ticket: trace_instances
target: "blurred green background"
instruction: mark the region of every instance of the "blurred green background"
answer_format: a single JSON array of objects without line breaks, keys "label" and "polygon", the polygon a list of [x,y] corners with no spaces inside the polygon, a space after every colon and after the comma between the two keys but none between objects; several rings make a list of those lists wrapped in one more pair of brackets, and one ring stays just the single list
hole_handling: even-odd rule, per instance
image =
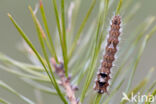
[{"label": "blurred green background", "polygon": [[[2,52],[11,57],[18,60],[28,62],[27,58],[17,49],[17,44],[21,42],[21,38],[18,33],[17,31],[12,24],[7,16],[8,12],[12,14],[16,20],[30,38],[37,48],[39,50],[40,48],[38,44],[37,36],[35,30],[31,15],[28,9],[28,5],[31,5],[33,8],[38,1],[39,0],[0,0],[0,52]],[[140,62],[137,71],[136,76],[138,79],[133,83],[138,83],[142,77],[145,77],[142,75],[146,75],[147,71],[152,67],[156,67],[156,33],[149,42],[145,50]],[[32,87],[27,85],[15,76],[8,73],[2,70],[0,70],[0,80],[2,80],[27,97],[35,101],[34,92],[32,88]],[[156,0],[135,0],[140,2],[141,3],[141,7],[135,17],[136,21],[140,23],[144,19],[149,16],[156,16]],[[50,29],[51,33],[55,33],[56,28],[56,24],[52,5],[51,0],[43,0],[47,15]],[[7,99],[14,104],[23,104],[23,102],[11,94],[1,88],[0,89],[0,96]],[[89,7],[91,0],[82,0],[81,9],[82,9],[78,16],[79,17],[77,21],[81,21]],[[61,102],[57,100],[56,100],[56,96],[52,97],[45,93],[44,97],[46,100],[44,104],[54,104],[54,102],[59,104]],[[66,0],[66,7],[70,5],[69,4],[71,0]],[[97,6],[94,11],[95,13],[96,11],[98,6]],[[94,13],[93,13],[91,18],[95,17],[94,16]],[[153,80],[156,80],[156,77],[153,77]],[[38,15],[40,19],[40,15],[39,12],[37,15]],[[78,26],[80,22],[77,22]]]}]

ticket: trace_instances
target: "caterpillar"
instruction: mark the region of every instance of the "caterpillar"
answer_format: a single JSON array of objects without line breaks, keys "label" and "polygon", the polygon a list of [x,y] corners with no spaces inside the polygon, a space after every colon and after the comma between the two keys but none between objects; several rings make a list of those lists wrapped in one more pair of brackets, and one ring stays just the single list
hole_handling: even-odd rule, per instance
[{"label": "caterpillar", "polygon": [[115,59],[115,55],[117,51],[117,46],[119,42],[119,39],[118,39],[120,35],[121,22],[121,18],[118,14],[117,16],[114,16],[111,22],[111,26],[110,26],[111,28],[108,35],[107,42],[105,49],[105,54],[104,52],[103,58],[101,64],[101,65],[97,74],[97,78],[96,76],[94,91],[95,89],[99,94],[108,93],[108,88],[110,84],[109,82],[111,78],[110,73],[111,75],[111,69],[113,66],[113,62]]}]

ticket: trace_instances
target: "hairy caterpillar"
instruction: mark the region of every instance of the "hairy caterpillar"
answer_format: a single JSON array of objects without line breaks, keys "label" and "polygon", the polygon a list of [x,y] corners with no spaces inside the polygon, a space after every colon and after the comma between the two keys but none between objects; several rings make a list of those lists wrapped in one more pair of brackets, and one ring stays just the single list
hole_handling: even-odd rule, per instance
[{"label": "hairy caterpillar", "polygon": [[120,31],[121,17],[119,16],[114,16],[111,22],[111,28],[109,32],[109,35],[107,40],[107,44],[105,48],[105,54],[104,54],[100,68],[97,74],[97,77],[95,81],[95,85],[94,89],[100,94],[106,93],[108,92],[108,88],[110,84],[109,81],[111,79],[110,75],[111,73],[110,69],[114,66],[112,65],[114,60],[115,60],[115,55],[117,51],[117,46],[119,42]]}]

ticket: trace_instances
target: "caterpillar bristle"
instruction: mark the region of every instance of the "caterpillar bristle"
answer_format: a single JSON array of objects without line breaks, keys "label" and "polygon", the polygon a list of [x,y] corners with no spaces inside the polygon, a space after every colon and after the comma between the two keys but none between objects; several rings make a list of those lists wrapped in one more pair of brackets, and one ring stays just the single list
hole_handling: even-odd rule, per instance
[{"label": "caterpillar bristle", "polygon": [[111,19],[111,24],[108,36],[107,37],[107,43],[105,47],[105,52],[103,56],[99,70],[97,74],[96,81],[95,79],[95,84],[94,88],[99,94],[108,93],[108,91],[111,81],[110,82],[111,76],[111,72],[112,74],[111,70],[113,66],[114,63],[113,63],[116,59],[116,55],[115,57],[117,50],[118,52],[118,48],[117,46],[119,42],[120,42],[119,37],[121,33],[121,29],[122,31],[120,24],[121,26],[121,17],[119,16],[114,16],[112,20]]}]

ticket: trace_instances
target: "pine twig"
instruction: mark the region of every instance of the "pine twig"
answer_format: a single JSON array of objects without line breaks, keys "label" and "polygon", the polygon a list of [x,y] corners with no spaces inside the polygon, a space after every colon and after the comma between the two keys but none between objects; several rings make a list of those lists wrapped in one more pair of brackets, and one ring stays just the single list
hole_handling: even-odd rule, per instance
[{"label": "pine twig", "polygon": [[71,77],[70,75],[67,79],[65,75],[64,65],[63,62],[59,62],[61,63],[59,64],[58,65],[53,57],[51,60],[53,66],[54,66],[56,74],[59,76],[61,81],[60,80],[60,85],[63,86],[63,87],[65,90],[66,95],[69,100],[71,104],[78,104],[78,101],[76,97],[75,96],[75,91],[78,90],[78,87],[74,86],[70,84]]}]

